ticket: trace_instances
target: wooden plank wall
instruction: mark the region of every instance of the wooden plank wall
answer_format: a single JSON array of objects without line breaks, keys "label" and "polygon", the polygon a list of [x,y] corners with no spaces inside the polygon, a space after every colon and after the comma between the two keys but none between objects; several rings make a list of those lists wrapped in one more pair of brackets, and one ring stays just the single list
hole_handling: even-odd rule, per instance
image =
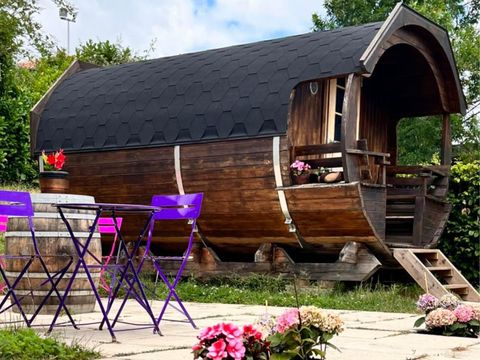
[{"label": "wooden plank wall", "polygon": [[422,242],[424,246],[429,247],[435,247],[442,233],[449,215],[451,207],[451,205],[445,202],[434,200],[430,198],[425,198],[425,208],[423,222],[423,231]]},{"label": "wooden plank wall", "polygon": [[[367,139],[367,144],[368,150],[379,152],[388,152],[391,147],[396,148],[396,144],[388,144],[388,137],[389,127],[393,127],[393,132],[396,132],[396,124],[386,110],[382,107],[382,96],[375,91],[374,85],[367,79],[365,79],[362,87],[361,98],[359,128],[359,139]],[[380,168],[372,161],[370,164],[370,170],[373,179],[378,179]]]},{"label": "wooden plank wall", "polygon": [[[217,249],[221,256],[226,254],[245,253],[252,256],[261,244],[266,242],[287,243],[296,244],[294,236],[288,232],[279,204],[274,177],[272,147],[272,138],[266,138],[223,142],[182,146],[181,153],[182,175],[185,192],[202,192],[206,194],[199,223],[204,234]],[[283,172],[288,174],[288,154],[285,139],[281,143],[282,159],[286,159],[283,164]]]},{"label": "wooden plank wall", "polygon": [[322,120],[324,116],[324,104],[325,94],[328,90],[328,80],[318,80],[318,91],[316,95],[311,94],[309,82],[302,83],[297,86],[294,91],[294,97],[291,104],[291,110],[288,128],[288,139],[291,141],[290,146],[299,146],[317,144],[322,144],[325,137],[324,131],[326,131],[326,127],[322,125]]},{"label": "wooden plank wall", "polygon": [[300,232],[308,244],[312,245],[326,253],[337,254],[347,241],[355,241],[365,243],[373,243],[377,241],[373,232],[363,212],[359,193],[358,184],[341,184],[324,187],[320,186],[307,188],[292,188],[285,191],[291,215]]},{"label": "wooden plank wall", "polygon": [[[181,167],[184,189],[187,193],[204,192],[205,196],[199,225],[202,232],[221,254],[247,254],[253,258],[254,253],[262,243],[267,242],[298,244],[296,238],[289,232],[279,205],[273,170],[272,138],[255,139],[197,144],[181,146]],[[149,204],[153,194],[178,194],[175,176],[173,146],[149,149],[123,150],[95,153],[70,154],[67,169],[70,173],[72,193],[94,195],[97,202],[111,202]],[[174,251],[182,248],[186,242],[180,235],[187,228],[181,224],[169,221],[156,225],[154,241],[162,251]],[[285,185],[289,185],[289,156],[285,136],[281,142],[281,165]],[[142,217],[128,217],[124,224],[125,234],[131,237],[136,235],[141,226]]]}]

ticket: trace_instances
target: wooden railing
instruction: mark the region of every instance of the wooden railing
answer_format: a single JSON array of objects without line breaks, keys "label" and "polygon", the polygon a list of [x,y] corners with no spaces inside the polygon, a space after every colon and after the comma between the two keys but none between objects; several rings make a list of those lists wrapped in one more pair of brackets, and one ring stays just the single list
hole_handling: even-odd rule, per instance
[{"label": "wooden railing", "polygon": [[427,201],[444,203],[448,188],[448,167],[444,166],[388,166],[386,171],[387,175],[387,204],[408,203],[414,204],[412,216],[413,216],[413,228],[412,241],[414,245],[422,246],[424,242],[425,228],[424,224]]},{"label": "wooden railing", "polygon": [[385,186],[386,184],[386,165],[390,164],[389,160],[390,154],[381,152],[377,152],[365,150],[359,148],[357,149],[347,149],[346,153],[350,155],[357,155],[357,167],[359,174],[359,178],[361,182]]},{"label": "wooden railing", "polygon": [[386,171],[387,175],[387,184],[389,185],[388,194],[391,196],[412,195],[431,196],[441,198],[445,198],[448,190],[448,178],[449,170],[447,166],[388,166]]},{"label": "wooden railing", "polygon": [[[357,148],[345,150],[347,155],[356,157],[356,168],[351,171],[358,171],[358,175],[356,178],[365,183],[385,185],[386,181],[385,165],[389,164],[388,159],[390,155],[387,153],[368,151],[366,140],[362,139],[357,142]],[[297,146],[291,147],[291,161],[301,160],[306,162],[314,168],[324,167],[325,168],[343,168],[342,149],[340,141],[335,143],[314,145]],[[377,171],[372,171],[373,168]]]},{"label": "wooden railing", "polygon": [[[332,143],[328,144],[311,145],[299,146],[293,146],[291,149],[291,158],[292,162],[296,160],[301,160],[307,162],[313,168],[317,168],[321,167],[330,168],[343,167],[342,159],[341,155],[339,157],[338,154],[341,154],[341,144],[339,143]],[[332,155],[334,156],[327,157],[324,155]]]}]

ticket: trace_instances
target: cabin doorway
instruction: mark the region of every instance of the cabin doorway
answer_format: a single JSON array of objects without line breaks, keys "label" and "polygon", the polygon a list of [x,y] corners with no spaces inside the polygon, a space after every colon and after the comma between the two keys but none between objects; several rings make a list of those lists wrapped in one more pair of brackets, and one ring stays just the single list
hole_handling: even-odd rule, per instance
[{"label": "cabin doorway", "polygon": [[440,117],[436,116],[426,117],[404,118],[399,121],[396,128],[397,138],[397,164],[404,166],[411,166],[424,164],[439,165],[440,161],[442,131],[442,121]]}]

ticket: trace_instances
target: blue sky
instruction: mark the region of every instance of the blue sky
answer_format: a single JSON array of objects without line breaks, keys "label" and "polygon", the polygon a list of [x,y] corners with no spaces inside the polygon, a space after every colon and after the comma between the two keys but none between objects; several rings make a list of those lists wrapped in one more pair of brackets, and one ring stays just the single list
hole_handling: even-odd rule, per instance
[{"label": "blue sky", "polygon": [[[98,40],[120,40],[124,46],[129,46],[140,54],[150,47],[150,43],[155,39],[154,50],[148,57],[159,57],[256,41],[309,32],[311,28],[311,13],[316,12],[322,13],[323,0],[157,0],[70,0],[78,9],[77,22],[70,25],[70,36],[71,50],[80,43],[89,39]],[[39,0],[42,10],[39,19],[47,33],[51,34],[60,47],[67,47],[67,23],[59,19],[58,11],[50,0]]]}]

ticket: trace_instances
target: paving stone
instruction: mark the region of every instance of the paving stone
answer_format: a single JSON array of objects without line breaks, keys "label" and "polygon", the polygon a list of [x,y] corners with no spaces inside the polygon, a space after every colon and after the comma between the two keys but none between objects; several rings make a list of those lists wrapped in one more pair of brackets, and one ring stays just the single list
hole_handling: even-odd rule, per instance
[{"label": "paving stone", "polygon": [[[416,314],[408,314],[330,310],[341,315],[346,324],[346,330],[340,335],[331,340],[342,352],[328,349],[328,360],[352,359],[357,360],[446,360],[459,359],[467,360],[480,359],[480,339],[438,336],[418,333],[412,329]],[[115,329],[128,331],[117,331],[118,343],[111,343],[108,331],[99,331],[95,325],[82,326],[80,330],[75,330],[70,326],[54,329],[54,335],[67,343],[76,342],[100,350],[105,359],[132,360],[156,360],[160,359],[177,360],[192,359],[191,346],[195,343],[199,330],[193,329],[189,323],[181,322],[185,318],[170,307],[165,314],[168,321],[161,322],[161,330],[164,336],[153,334],[152,329],[139,329],[124,323],[118,323]],[[230,305],[218,304],[185,303],[195,321],[200,328],[224,321],[240,324],[251,323],[266,311],[265,306]],[[148,323],[149,319],[135,302],[128,300],[122,319],[129,322]],[[74,315],[79,324],[98,320],[101,312],[97,311],[93,313]],[[0,326],[7,321],[19,319],[18,315],[8,311],[0,317]],[[49,324],[52,316],[40,315],[36,324]],[[268,312],[273,315],[281,313],[285,308],[269,307]],[[161,302],[152,302],[155,311],[161,311]],[[34,327],[42,335],[48,327]],[[61,317],[59,321],[66,321],[66,317]],[[116,303],[114,310],[119,307]]]}]

